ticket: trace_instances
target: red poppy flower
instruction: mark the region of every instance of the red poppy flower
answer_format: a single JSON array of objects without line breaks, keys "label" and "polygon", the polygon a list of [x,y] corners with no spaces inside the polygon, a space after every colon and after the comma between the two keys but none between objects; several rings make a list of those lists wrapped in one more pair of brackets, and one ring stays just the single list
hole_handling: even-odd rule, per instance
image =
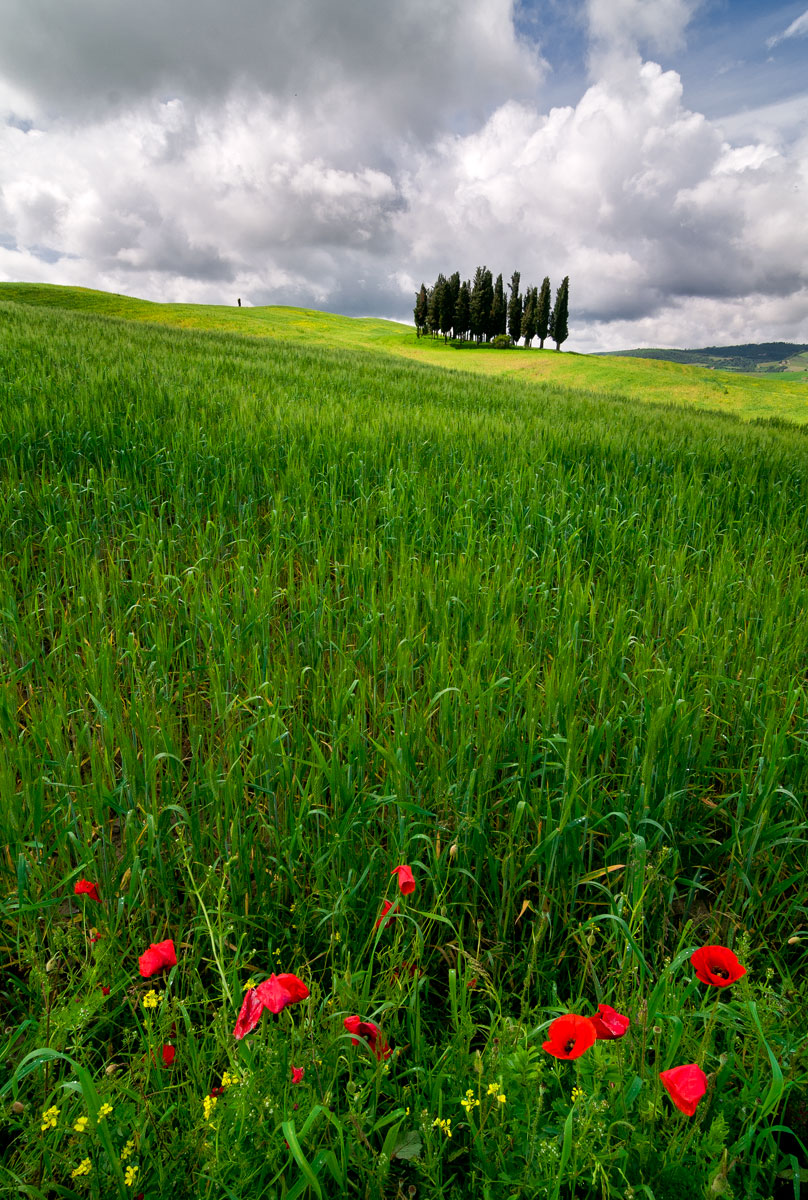
[{"label": "red poppy flower", "polygon": [[74,895],[85,895],[96,902],[100,902],[100,896],[98,892],[97,884],[80,878],[74,885]]},{"label": "red poppy flower", "polygon": [[214,1086],[208,1094],[210,1098],[215,1098],[223,1094],[225,1090],[223,1086]]},{"label": "red poppy flower", "polygon": [[560,1059],[574,1059],[579,1057],[594,1044],[597,1036],[595,1026],[589,1018],[576,1014],[565,1014],[555,1019],[550,1025],[548,1031],[548,1040],[543,1043],[543,1050]]},{"label": "red poppy flower", "polygon": [[402,894],[406,895],[412,893],[415,889],[416,884],[414,878],[411,868],[406,865],[399,865],[394,868],[391,874],[397,874],[399,888]]},{"label": "red poppy flower", "polygon": [[382,908],[382,912],[375,924],[374,930],[379,928],[380,926],[389,924],[393,917],[387,915],[395,907],[390,900],[384,900]]},{"label": "red poppy flower", "polygon": [[162,1057],[164,1066],[169,1067],[173,1062],[176,1054],[175,1047],[165,1043],[162,1047]]},{"label": "red poppy flower", "polygon": [[168,939],[156,944],[151,944],[146,952],[139,957],[139,970],[142,977],[147,978],[157,973],[166,967],[171,967],[177,965],[177,960],[173,940]]},{"label": "red poppy flower", "polygon": [[232,1035],[237,1039],[240,1040],[255,1028],[261,1017],[264,1007],[257,988],[248,988],[245,993],[241,1009]]},{"label": "red poppy flower", "polygon": [[292,1080],[292,1084],[295,1085],[301,1082],[305,1073],[305,1069],[296,1067],[292,1065],[291,1068]]},{"label": "red poppy flower", "polygon": [[102,985],[98,985],[101,987],[103,997],[110,994],[110,987]]},{"label": "red poppy flower", "polygon": [[269,979],[263,982],[255,989],[258,993],[264,1007],[273,1013],[278,1013],[289,1004],[303,1000],[309,996],[309,989],[301,979],[293,974],[285,973],[278,975],[272,974]]},{"label": "red poppy flower", "polygon": [[278,1013],[289,1004],[297,1002],[309,996],[309,988],[294,974],[273,975],[256,987],[246,991],[241,1009],[232,1035],[239,1040],[256,1027],[265,1008],[274,1013]]},{"label": "red poppy flower", "polygon": [[717,987],[727,987],[742,977],[747,972],[732,951],[726,947],[718,945],[709,945],[697,949],[690,957],[697,976],[702,982]]},{"label": "red poppy flower", "polygon": [[662,1072],[659,1076],[674,1105],[686,1115],[690,1116],[694,1114],[699,1101],[706,1092],[707,1084],[707,1077],[697,1064],[681,1065]]},{"label": "red poppy flower", "polygon": [[352,1015],[344,1019],[344,1027],[352,1035],[351,1041],[354,1046],[360,1044],[360,1039],[366,1039],[372,1051],[379,1060],[388,1058],[392,1054],[392,1050],[385,1040],[379,1028],[375,1023],[362,1021],[358,1015]]},{"label": "red poppy flower", "polygon": [[598,1014],[590,1019],[595,1028],[597,1040],[612,1040],[624,1036],[630,1025],[629,1018],[619,1013],[609,1005],[602,1004],[598,1005]]}]

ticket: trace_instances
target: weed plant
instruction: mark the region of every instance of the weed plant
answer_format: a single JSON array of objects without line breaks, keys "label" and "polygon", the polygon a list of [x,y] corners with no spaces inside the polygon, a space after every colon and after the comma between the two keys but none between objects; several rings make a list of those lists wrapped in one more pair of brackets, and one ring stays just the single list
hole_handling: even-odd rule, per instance
[{"label": "weed plant", "polygon": [[[808,763],[808,441],[783,429],[393,361],[385,355],[158,327],[0,303],[0,925],[2,1037],[0,1188],[29,1197],[468,1197],[566,1200],[797,1196],[806,1170],[806,886]],[[566,1062],[543,1050],[552,1020],[604,1004],[631,1019],[627,1033]],[[309,992],[238,1040],[232,1034],[246,986],[293,972]],[[689,961],[697,947],[732,946],[747,972],[727,989],[704,986]],[[691,1117],[672,1106],[659,1073],[690,1062],[704,1069],[708,1090]],[[171,939],[177,961],[145,979],[137,962],[148,946]],[[401,895],[392,869],[409,864],[416,890]],[[81,879],[97,884],[99,899],[73,891]]]}]

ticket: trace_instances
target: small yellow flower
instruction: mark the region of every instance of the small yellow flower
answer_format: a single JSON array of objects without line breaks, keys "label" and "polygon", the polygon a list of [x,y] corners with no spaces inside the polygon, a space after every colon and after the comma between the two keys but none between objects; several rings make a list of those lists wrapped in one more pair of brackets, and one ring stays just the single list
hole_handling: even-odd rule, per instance
[{"label": "small yellow flower", "polygon": [[444,1133],[447,1138],[451,1139],[452,1135],[451,1124],[451,1118],[435,1118],[432,1124],[434,1128],[438,1128]]},{"label": "small yellow flower", "polygon": [[574,1104],[578,1101],[584,1098],[585,1092],[579,1087],[575,1086],[572,1090],[571,1097],[572,1103]]},{"label": "small yellow flower", "polygon": [[98,1116],[98,1121],[100,1122],[113,1112],[113,1106],[105,1101],[99,1109]]},{"label": "small yellow flower", "polygon": [[341,938],[341,934],[339,931],[335,931],[333,935],[333,939],[336,943],[340,943],[342,939]]},{"label": "small yellow flower", "polygon": [[134,1185],[139,1169],[138,1165],[131,1165],[126,1168],[124,1179],[125,1185],[130,1187]]},{"label": "small yellow flower", "polygon": [[82,1160],[71,1173],[71,1178],[77,1178],[89,1175],[91,1171],[92,1167],[91,1159],[88,1157]]},{"label": "small yellow flower", "polygon": [[89,1118],[86,1116],[80,1116],[76,1121],[73,1127],[74,1131],[78,1133],[84,1133],[86,1130],[89,1123]]},{"label": "small yellow flower", "polygon": [[135,1147],[135,1138],[130,1138],[121,1151],[121,1161],[124,1162],[128,1160],[133,1154]]},{"label": "small yellow flower", "polygon": [[210,1123],[213,1112],[218,1101],[218,1097],[208,1095],[203,1098],[204,1119]]},{"label": "small yellow flower", "polygon": [[43,1111],[42,1118],[41,1131],[44,1132],[51,1128],[56,1127],[60,1109],[56,1106],[52,1106],[48,1109]]},{"label": "small yellow flower", "polygon": [[152,989],[144,996],[142,1001],[144,1009],[153,1009],[158,1007],[160,1002],[158,994]]},{"label": "small yellow flower", "polygon": [[503,1106],[506,1102],[506,1098],[505,1094],[501,1093],[497,1097],[498,1103],[503,1104]]},{"label": "small yellow flower", "polygon": [[256,987],[256,982],[255,978],[251,976],[247,981],[245,985],[245,990],[250,990]]},{"label": "small yellow flower", "polygon": [[240,1080],[238,1076],[230,1073],[229,1071],[225,1070],[222,1077],[221,1086],[226,1089],[231,1086],[240,1084]]},{"label": "small yellow flower", "polygon": [[488,1085],[486,1096],[498,1096],[500,1092],[500,1084],[495,1082]]}]

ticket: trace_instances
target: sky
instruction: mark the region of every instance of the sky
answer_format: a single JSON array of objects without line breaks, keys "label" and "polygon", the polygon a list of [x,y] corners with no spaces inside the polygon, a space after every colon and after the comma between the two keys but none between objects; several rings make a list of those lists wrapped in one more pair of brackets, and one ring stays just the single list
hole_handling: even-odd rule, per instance
[{"label": "sky", "polygon": [[0,280],[80,285],[160,301],[247,305],[286,304],[411,322],[415,292],[442,272],[470,278],[478,264],[531,284],[570,278],[570,337],[564,348],[584,352],[645,346],[686,347],[776,340],[808,342],[808,2],[731,0],[216,0],[0,0]]}]

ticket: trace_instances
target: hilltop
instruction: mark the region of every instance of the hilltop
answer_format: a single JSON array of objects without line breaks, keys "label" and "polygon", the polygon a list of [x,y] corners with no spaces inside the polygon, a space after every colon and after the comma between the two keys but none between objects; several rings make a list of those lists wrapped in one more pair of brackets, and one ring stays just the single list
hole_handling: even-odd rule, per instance
[{"label": "hilltop", "polygon": [[[472,374],[501,375],[544,384],[556,384],[607,397],[721,412],[750,420],[779,419],[808,424],[808,396],[802,382],[804,374],[747,373],[658,357],[657,352],[635,351],[605,355],[518,348],[502,351],[417,336],[412,326],[375,318],[353,318],[311,309],[284,306],[246,307],[160,303],[90,289],[26,283],[0,283],[0,301],[80,312],[102,318],[115,318],[183,329],[227,333],[360,351],[369,351]],[[699,352],[658,352],[684,354]]]}]

